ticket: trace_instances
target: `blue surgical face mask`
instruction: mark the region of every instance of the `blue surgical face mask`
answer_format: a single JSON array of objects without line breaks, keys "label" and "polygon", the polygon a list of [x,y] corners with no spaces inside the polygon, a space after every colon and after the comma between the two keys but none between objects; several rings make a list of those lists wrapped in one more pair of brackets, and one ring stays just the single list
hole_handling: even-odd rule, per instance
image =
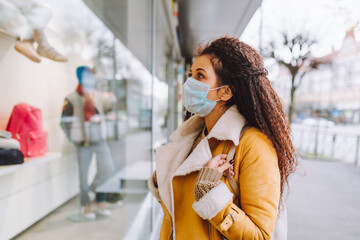
[{"label": "blue surgical face mask", "polygon": [[215,101],[207,99],[206,97],[209,91],[219,89],[226,86],[222,86],[217,88],[210,89],[210,86],[204,83],[193,78],[188,78],[183,85],[182,90],[182,101],[184,106],[188,111],[197,115],[203,117],[209,114],[213,109],[218,101],[222,100],[220,99]]}]

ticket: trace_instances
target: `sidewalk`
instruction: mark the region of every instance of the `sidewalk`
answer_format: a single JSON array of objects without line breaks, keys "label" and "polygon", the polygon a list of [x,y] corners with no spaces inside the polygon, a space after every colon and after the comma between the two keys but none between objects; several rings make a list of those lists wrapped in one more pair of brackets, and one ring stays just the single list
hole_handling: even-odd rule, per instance
[{"label": "sidewalk", "polygon": [[356,240],[360,239],[360,168],[339,162],[333,162],[310,160],[300,160],[300,165],[298,171],[292,178],[290,182],[290,194],[288,200],[288,223],[289,225],[288,240]]},{"label": "sidewalk", "polygon": [[[288,240],[360,240],[360,168],[338,162],[333,162],[310,160],[301,160],[297,173],[293,176],[290,182],[290,194],[288,200],[288,221],[289,227]],[[70,222],[66,219],[67,215],[77,210],[79,206],[79,197],[73,199],[36,224],[15,239],[21,240],[34,239],[54,240],[67,238],[72,239],[110,239],[150,239],[150,206],[146,194],[128,195],[122,207],[111,207],[113,213],[112,217],[88,223],[76,223]],[[130,166],[138,161],[148,160],[149,152],[149,133],[145,132],[128,136],[124,142],[114,142],[109,144],[120,167]],[[161,211],[157,211],[155,225],[159,228],[161,221]],[[141,237],[134,237],[133,233],[139,233],[138,228],[142,228]],[[127,161],[120,161],[127,155]]]}]

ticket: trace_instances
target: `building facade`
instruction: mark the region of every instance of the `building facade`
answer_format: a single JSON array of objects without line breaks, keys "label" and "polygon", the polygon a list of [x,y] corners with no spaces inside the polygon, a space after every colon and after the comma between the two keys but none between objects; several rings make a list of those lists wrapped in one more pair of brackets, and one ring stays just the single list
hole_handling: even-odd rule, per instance
[{"label": "building facade", "polygon": [[[339,50],[334,50],[329,54],[316,59],[323,62],[318,68],[310,72],[305,76],[295,94],[295,103],[294,120],[300,120],[307,117],[324,117],[339,123],[360,123],[360,64],[360,41],[354,37],[354,29],[350,29],[347,33]],[[283,101],[285,109],[287,109],[290,101],[291,75],[285,69],[281,69],[279,74],[273,84],[274,87]]]}]

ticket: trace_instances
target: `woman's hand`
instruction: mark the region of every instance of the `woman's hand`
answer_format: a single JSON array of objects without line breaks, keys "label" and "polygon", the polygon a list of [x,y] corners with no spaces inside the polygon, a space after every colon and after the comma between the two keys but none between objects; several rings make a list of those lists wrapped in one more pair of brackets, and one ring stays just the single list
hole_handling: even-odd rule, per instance
[{"label": "woman's hand", "polygon": [[233,170],[233,166],[234,160],[226,161],[227,154],[218,154],[207,162],[205,166],[211,168],[215,169],[220,172],[225,176],[226,176],[226,171],[229,167],[230,169],[230,173],[232,177],[235,175]]}]

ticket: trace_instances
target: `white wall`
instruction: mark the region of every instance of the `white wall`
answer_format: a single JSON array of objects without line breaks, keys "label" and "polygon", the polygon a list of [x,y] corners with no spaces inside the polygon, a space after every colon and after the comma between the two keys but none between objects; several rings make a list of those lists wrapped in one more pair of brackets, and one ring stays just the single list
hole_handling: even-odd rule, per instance
[{"label": "white wall", "polygon": [[[86,48],[87,40],[70,43],[63,33],[64,28],[59,28],[64,21],[65,11],[57,8],[61,4],[71,4],[76,2],[68,1],[59,3],[54,0],[48,0],[54,13],[46,31],[49,41],[55,48],[64,53],[70,60],[66,63],[59,63],[43,58],[41,63],[34,63],[14,50],[15,39],[0,32],[0,129],[5,129],[8,119],[15,104],[25,102],[42,109],[44,128],[48,133],[49,152],[60,152],[63,157],[40,164],[35,164],[4,175],[0,175],[0,239],[8,239],[19,233],[77,194],[79,189],[76,157],[75,156],[75,149],[66,139],[59,125],[61,112],[64,98],[67,94],[75,89],[77,82],[75,71],[77,66],[91,64],[90,55],[82,52]],[[95,17],[84,5],[84,9],[91,16]],[[69,45],[75,45],[79,48],[69,48]],[[82,1],[76,1],[78,6]],[[5,168],[0,166],[0,171]],[[78,40],[83,36],[77,36]]]}]

